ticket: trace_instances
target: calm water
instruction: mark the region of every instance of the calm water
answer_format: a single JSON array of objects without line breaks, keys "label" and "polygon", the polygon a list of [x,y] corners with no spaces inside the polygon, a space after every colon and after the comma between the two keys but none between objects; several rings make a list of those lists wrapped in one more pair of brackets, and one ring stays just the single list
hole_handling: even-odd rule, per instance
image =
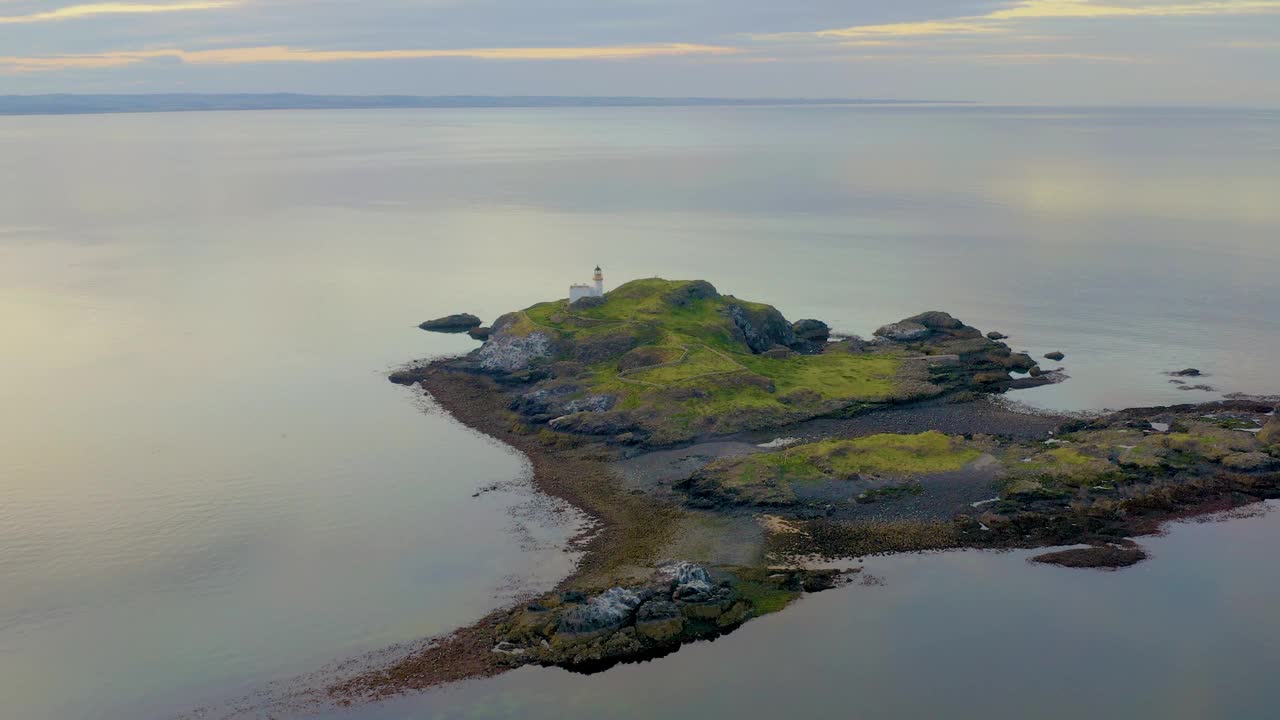
[{"label": "calm water", "polygon": [[[610,284],[642,276],[705,277],[727,291],[865,335],[882,322],[936,307],[1009,335],[1021,350],[1064,350],[1071,382],[1018,395],[1033,405],[1072,409],[1212,399],[1216,393],[1178,392],[1161,371],[1197,365],[1221,391],[1276,392],[1274,361],[1280,354],[1280,113],[990,109],[649,109],[381,111],[0,118],[0,408],[0,692],[7,717],[61,720],[152,717],[361,652],[466,624],[521,588],[554,582],[571,564],[559,550],[573,523],[548,517],[521,483],[523,461],[423,407],[411,392],[385,383],[385,370],[406,359],[467,350],[470,340],[417,332],[421,319],[464,309],[487,317],[557,295],[600,262]],[[1260,669],[1279,660],[1271,600],[1280,586],[1251,541],[1274,545],[1280,528],[1273,517],[1175,531],[1148,566],[1115,575],[1028,568],[1019,556],[968,554],[877,560],[888,585],[830,593],[733,636],[662,661],[588,679],[535,670],[365,712],[388,717],[521,714],[637,716],[794,707],[862,708],[868,716],[923,715],[952,705],[995,717],[983,688],[997,684],[1001,706],[1149,716],[1265,716]]]}]

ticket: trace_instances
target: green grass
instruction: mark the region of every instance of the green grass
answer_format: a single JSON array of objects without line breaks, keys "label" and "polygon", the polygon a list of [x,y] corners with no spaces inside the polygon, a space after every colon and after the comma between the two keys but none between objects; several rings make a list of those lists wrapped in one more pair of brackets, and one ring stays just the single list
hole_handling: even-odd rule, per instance
[{"label": "green grass", "polygon": [[688,299],[690,282],[646,279],[627,283],[606,294],[606,302],[596,307],[571,307],[563,300],[535,305],[525,310],[517,325],[521,335],[537,329],[550,332],[565,346],[576,343],[575,351],[612,346],[619,337],[631,336],[635,345],[673,350],[658,356],[683,358],[674,364],[619,372],[617,356],[590,364],[585,391],[616,396],[616,410],[638,415],[654,443],[676,442],[698,436],[783,424],[838,411],[854,403],[884,402],[904,396],[903,359],[891,354],[836,352],[778,358],[755,355],[737,335],[726,308],[737,304],[749,313],[764,314],[772,308],[728,296]]},{"label": "green grass", "polygon": [[751,603],[757,616],[769,614],[781,611],[800,596],[798,592],[782,589],[772,585],[745,579],[740,579],[735,584],[735,588],[741,597]]},{"label": "green grass", "polygon": [[791,483],[869,475],[897,477],[910,477],[958,470],[979,457],[982,452],[936,430],[915,435],[883,434],[863,438],[822,441],[798,446],[778,452],[757,454],[712,465],[711,470],[720,472],[721,482],[727,487],[747,488],[759,485],[782,488]]},{"label": "green grass", "polygon": [[897,389],[895,378],[903,363],[900,358],[883,355],[858,355],[850,353],[835,352],[814,356],[798,356],[782,359],[753,355],[737,358],[741,363],[757,373],[775,381],[779,394],[802,388],[813,390],[825,398],[838,399],[882,400],[892,396]]},{"label": "green grass", "polygon": [[911,475],[927,474],[959,470],[980,456],[980,451],[937,431],[928,431],[917,435],[883,434],[849,440],[831,440],[797,447],[786,451],[805,455],[828,465],[837,475],[872,474]]},{"label": "green grass", "polygon": [[648,370],[637,370],[625,375],[626,379],[658,385],[668,385],[710,374],[732,372],[742,370],[742,366],[702,345],[685,346],[688,352],[681,361],[675,364]]}]

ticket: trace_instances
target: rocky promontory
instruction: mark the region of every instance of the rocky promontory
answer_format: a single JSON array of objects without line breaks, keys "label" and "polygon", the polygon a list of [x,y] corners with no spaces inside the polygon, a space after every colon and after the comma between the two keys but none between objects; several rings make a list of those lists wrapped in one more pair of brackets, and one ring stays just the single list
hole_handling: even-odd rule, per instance
[{"label": "rocky promontory", "polygon": [[1010,372],[1027,373],[1037,366],[1034,360],[942,311],[924,313],[881,328],[870,342],[851,336],[832,342],[830,328],[819,320],[788,321],[776,308],[723,295],[707,282],[651,280],[628,283],[589,304],[543,303],[499,318],[479,349],[449,367],[490,376],[511,395],[510,406],[527,425],[614,443],[655,447],[748,430],[782,426],[816,417],[869,412],[876,408],[967,391],[983,393],[1055,381],[1051,374],[1017,380]]},{"label": "rocky promontory", "polygon": [[845,559],[880,553],[943,549],[1079,546],[1035,558],[1061,567],[1123,567],[1146,557],[1133,539],[1155,532],[1168,520],[1280,497],[1280,427],[1272,402],[1242,399],[1199,405],[1133,409],[1083,418],[1025,414],[996,404],[993,395],[1065,379],[1008,346],[1002,333],[986,333],[943,311],[928,311],[882,326],[868,339],[835,333],[819,319],[788,320],[777,308],[723,294],[708,282],[649,279],[625,284],[601,297],[540,303],[497,319],[479,348],[465,356],[402,369],[391,380],[421,388],[458,419],[528,455],[537,489],[570,503],[594,519],[593,533],[583,538],[581,567],[554,591],[500,611],[398,663],[334,688],[335,693],[373,697],[528,664],[555,665],[586,672],[670,653],[686,643],[710,639],[839,581],[843,573],[811,569],[812,558]]},{"label": "rocky promontory", "polygon": [[482,325],[481,319],[474,315],[466,313],[450,315],[423,322],[419,325],[420,329],[437,332],[448,332],[459,333],[472,331]]}]

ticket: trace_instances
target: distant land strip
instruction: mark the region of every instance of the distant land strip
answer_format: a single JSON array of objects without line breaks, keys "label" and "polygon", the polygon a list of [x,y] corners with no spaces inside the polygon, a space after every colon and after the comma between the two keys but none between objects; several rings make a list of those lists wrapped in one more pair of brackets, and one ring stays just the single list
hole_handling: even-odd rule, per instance
[{"label": "distant land strip", "polygon": [[896,99],[774,98],[660,97],[610,96],[491,96],[469,95],[435,96],[388,95],[318,95],[277,93],[273,94],[59,94],[0,96],[0,115],[40,115],[269,110],[460,108],[538,108],[759,106],[911,105],[932,104],[972,104],[967,101],[904,100]]}]

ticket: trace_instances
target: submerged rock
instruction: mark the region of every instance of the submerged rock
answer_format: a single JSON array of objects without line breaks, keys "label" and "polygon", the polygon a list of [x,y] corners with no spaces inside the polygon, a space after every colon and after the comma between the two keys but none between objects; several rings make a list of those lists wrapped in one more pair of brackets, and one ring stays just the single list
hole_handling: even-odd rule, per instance
[{"label": "submerged rock", "polygon": [[1131,566],[1147,558],[1145,551],[1136,545],[1124,545],[1118,546],[1106,545],[1087,548],[1080,548],[1042,554],[1031,558],[1031,562],[1055,565],[1072,568],[1095,568],[1116,569]]},{"label": "submerged rock", "polygon": [[480,318],[471,314],[463,313],[443,317],[421,323],[419,327],[424,330],[439,332],[465,332],[482,325]]},{"label": "submerged rock", "polygon": [[1058,351],[1052,351],[1054,352],[1047,353],[1043,356],[1047,359],[1055,361],[1062,361],[1065,357],[1065,353]]},{"label": "submerged rock", "polygon": [[997,331],[991,331],[986,334],[987,338],[993,341],[998,341],[1008,339],[1009,336]]},{"label": "submerged rock", "polygon": [[1182,370],[1169,372],[1168,375],[1179,377],[1198,377],[1202,375],[1202,373],[1199,369],[1193,368],[1187,368]]}]

